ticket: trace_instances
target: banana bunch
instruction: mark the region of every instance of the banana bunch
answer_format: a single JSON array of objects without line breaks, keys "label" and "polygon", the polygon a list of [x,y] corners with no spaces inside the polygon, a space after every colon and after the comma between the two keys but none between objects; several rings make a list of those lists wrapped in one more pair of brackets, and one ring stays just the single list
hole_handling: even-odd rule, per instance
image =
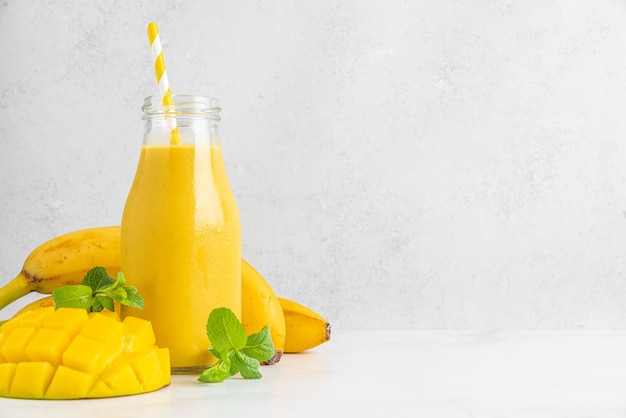
[{"label": "banana bunch", "polygon": [[[74,231],[54,238],[42,244],[31,252],[27,258],[20,273],[12,280],[0,289],[0,309],[33,291],[43,294],[49,294],[58,287],[74,284],[80,284],[86,272],[95,266],[104,266],[110,276],[115,277],[120,270],[120,226],[107,226]],[[290,353],[304,351],[330,340],[330,325],[324,318],[309,308],[290,300],[278,297],[265,279],[246,261],[242,259],[242,323],[247,333],[256,332],[267,324],[276,350],[274,357],[266,363],[273,364],[279,361],[283,352]],[[16,315],[30,310],[53,305],[52,297],[49,296],[26,305]]]}]

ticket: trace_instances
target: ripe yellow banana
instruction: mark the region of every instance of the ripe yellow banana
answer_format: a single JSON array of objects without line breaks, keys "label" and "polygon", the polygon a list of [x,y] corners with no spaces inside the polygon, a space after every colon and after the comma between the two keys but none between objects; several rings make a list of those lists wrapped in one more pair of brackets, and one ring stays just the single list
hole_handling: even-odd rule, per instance
[{"label": "ripe yellow banana", "polygon": [[[72,232],[62,235],[44,243],[35,249],[27,258],[20,274],[0,290],[0,309],[23,296],[34,291],[47,295],[59,287],[71,284],[80,284],[86,272],[96,266],[104,266],[111,277],[116,277],[120,267],[120,226],[94,228]],[[266,364],[273,364],[279,361],[284,350],[285,336],[285,321],[278,298],[266,280],[251,266],[242,259],[242,322],[247,333],[258,332],[264,325],[268,325],[276,351],[275,356]],[[48,297],[25,306],[20,312],[35,309],[51,302]]]},{"label": "ripe yellow banana", "polygon": [[242,323],[248,335],[261,330],[263,326],[268,325],[275,350],[274,356],[264,364],[276,364],[280,359],[284,350],[286,334],[286,329],[285,318],[278,298],[271,287],[263,277],[248,263],[242,259],[242,313],[241,317]]},{"label": "ripe yellow banana", "polygon": [[26,305],[19,310],[15,313],[14,317],[24,313],[30,311],[41,308],[52,307],[56,306],[54,300],[52,296],[48,296],[43,298],[36,300]]},{"label": "ripe yellow banana", "polygon": [[331,328],[329,322],[317,313],[309,308],[294,301],[279,297],[279,301],[282,308],[285,319],[286,329],[286,336],[284,349],[285,353],[293,353],[307,350],[326,342],[330,339]]},{"label": "ripe yellow banana", "polygon": [[33,291],[46,294],[59,287],[70,284],[79,284],[87,271],[95,266],[103,266],[112,277],[116,277],[120,267],[120,228],[115,226],[79,230],[62,235],[45,242],[30,253],[26,260],[20,273],[11,281],[0,289],[0,309],[23,296]]}]

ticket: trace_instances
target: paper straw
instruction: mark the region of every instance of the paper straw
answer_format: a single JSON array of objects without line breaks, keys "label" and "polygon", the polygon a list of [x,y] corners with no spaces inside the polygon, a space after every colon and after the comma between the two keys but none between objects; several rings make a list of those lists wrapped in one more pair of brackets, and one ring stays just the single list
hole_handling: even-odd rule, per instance
[{"label": "paper straw", "polygon": [[[147,28],[150,45],[154,62],[154,68],[160,93],[163,96],[162,101],[163,106],[168,106],[172,104],[172,97],[163,55],[162,48],[158,31],[158,25],[154,22],[149,23]],[[175,118],[167,118],[166,120],[171,133],[170,138],[170,142],[173,144],[179,144],[180,140]]]}]

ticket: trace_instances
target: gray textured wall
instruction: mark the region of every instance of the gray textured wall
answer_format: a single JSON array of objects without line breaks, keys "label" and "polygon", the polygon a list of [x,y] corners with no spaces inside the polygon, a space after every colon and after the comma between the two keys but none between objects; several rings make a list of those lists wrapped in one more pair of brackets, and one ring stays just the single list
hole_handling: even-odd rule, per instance
[{"label": "gray textured wall", "polygon": [[36,245],[62,232],[118,222],[136,165],[142,132],[140,109],[143,97],[157,93],[145,28],[150,20],[158,21],[173,92],[219,96],[223,109],[222,137],[227,166],[242,216],[245,257],[265,275],[279,294],[302,301],[327,316],[336,327],[547,328],[611,328],[626,327],[626,1],[329,1],[71,1],[0,0],[0,215],[0,285],[18,273],[25,257]]}]

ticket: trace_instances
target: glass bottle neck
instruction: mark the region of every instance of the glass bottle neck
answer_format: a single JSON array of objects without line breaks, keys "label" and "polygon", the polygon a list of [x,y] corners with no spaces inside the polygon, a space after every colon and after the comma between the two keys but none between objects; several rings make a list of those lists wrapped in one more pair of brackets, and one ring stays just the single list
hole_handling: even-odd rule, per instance
[{"label": "glass bottle neck", "polygon": [[201,96],[179,95],[174,95],[168,100],[163,100],[163,96],[151,96],[146,98],[143,105],[144,134],[143,145],[219,145],[220,141],[219,129],[220,111],[218,100]]}]

